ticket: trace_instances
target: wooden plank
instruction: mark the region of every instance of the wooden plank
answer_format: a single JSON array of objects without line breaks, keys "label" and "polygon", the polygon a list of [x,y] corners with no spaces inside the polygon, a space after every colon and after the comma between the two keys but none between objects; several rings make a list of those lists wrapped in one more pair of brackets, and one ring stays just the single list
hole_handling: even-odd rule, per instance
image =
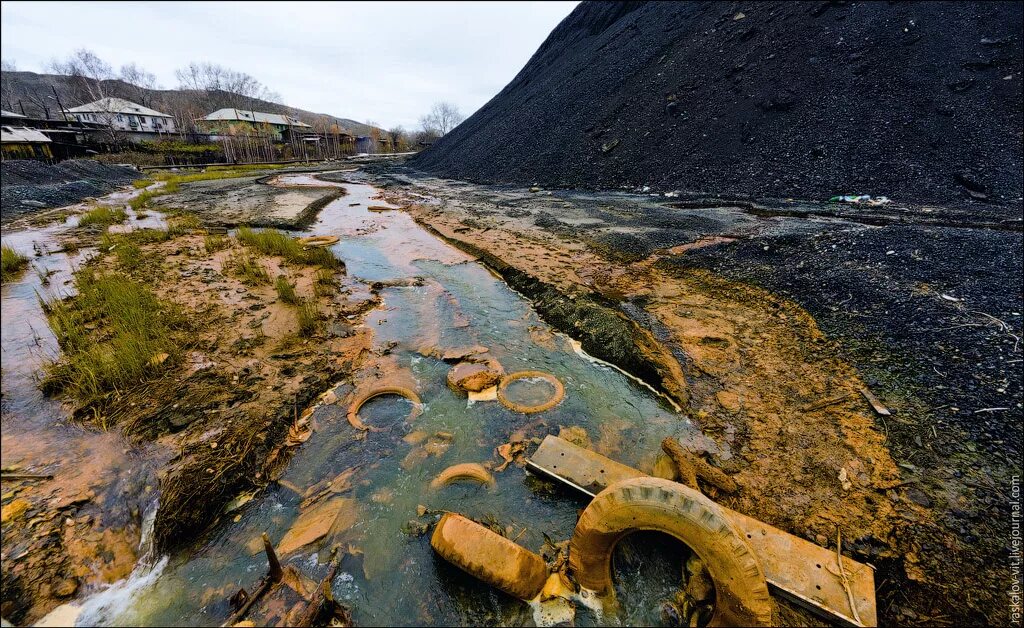
[{"label": "wooden plank", "polygon": [[[876,626],[877,622],[873,568],[845,557],[843,563],[861,622],[856,622],[851,611],[849,598],[840,578],[836,553],[733,510],[720,506],[726,515],[743,534],[762,564],[770,589],[775,593],[829,620],[844,626]],[[528,470],[564,483],[592,497],[609,485],[622,480],[642,477],[646,474],[549,434],[527,463]],[[680,484],[681,491],[694,490]]]}]

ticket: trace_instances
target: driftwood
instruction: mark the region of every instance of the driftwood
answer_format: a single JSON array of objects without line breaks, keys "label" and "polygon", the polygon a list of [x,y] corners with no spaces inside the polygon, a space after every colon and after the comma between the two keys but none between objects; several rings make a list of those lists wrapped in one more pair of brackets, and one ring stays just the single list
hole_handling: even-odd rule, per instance
[{"label": "driftwood", "polygon": [[734,480],[727,475],[721,470],[709,464],[701,458],[691,453],[684,448],[673,437],[666,437],[661,444],[663,450],[673,461],[679,470],[681,482],[699,491],[698,480],[699,479],[727,493],[733,493],[737,491],[738,487]]},{"label": "driftwood", "polygon": [[313,626],[325,608],[325,604],[335,604],[331,590],[331,582],[334,578],[339,567],[342,555],[336,544],[331,550],[330,566],[326,574],[319,584],[302,614],[296,622],[296,627],[307,628]]},{"label": "driftwood", "polygon": [[277,556],[267,534],[263,533],[262,538],[268,561],[268,572],[254,593],[250,596],[242,596],[245,600],[241,607],[234,613],[227,620],[222,626],[232,626],[244,618],[252,606],[282,579],[283,571]]}]

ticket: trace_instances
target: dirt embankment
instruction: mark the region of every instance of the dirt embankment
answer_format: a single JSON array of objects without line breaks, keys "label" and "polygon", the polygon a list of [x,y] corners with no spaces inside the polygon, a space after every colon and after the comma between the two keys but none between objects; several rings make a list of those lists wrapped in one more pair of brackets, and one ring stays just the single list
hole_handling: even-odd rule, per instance
[{"label": "dirt embankment", "polygon": [[[674,206],[642,196],[589,193],[531,193],[522,188],[494,188],[394,174],[386,177],[394,201],[408,204],[416,219],[489,264],[539,298],[541,314],[547,291],[558,294],[556,301],[605,308],[606,314],[632,326],[636,352],[651,364],[675,363],[649,382],[667,389],[658,378],[678,372],[688,414],[729,454],[719,462],[743,487],[738,496],[721,499],[726,505],[832,548],[840,526],[846,551],[877,566],[881,620],[928,623],[941,615],[963,621],[1002,621],[1006,611],[998,581],[1008,577],[999,539],[1007,539],[1009,515],[998,502],[1018,464],[1005,452],[1018,450],[1020,408],[1020,295],[998,278],[1019,274],[1021,237],[1013,228],[914,226],[934,213],[920,208],[900,209],[885,227],[815,216],[829,207]],[[546,313],[549,321],[579,339],[594,331],[574,329],[574,319]],[[873,390],[895,413],[878,417],[860,390]],[[957,590],[970,591],[969,599],[936,608],[935,602]],[[952,259],[957,241],[971,242],[974,250]],[[663,352],[643,351],[646,337],[655,339]],[[968,572],[951,567],[950,558],[976,567]],[[960,276],[961,263],[980,272]]]},{"label": "dirt embankment", "polygon": [[884,195],[906,202],[957,203],[1014,216],[1024,189],[1022,170],[1022,7],[1020,3],[662,2],[583,2],[549,36],[518,75],[484,107],[409,163],[418,169],[442,176],[477,181],[586,188],[650,187],[659,191],[679,190],[732,196],[825,199],[840,194]]},{"label": "dirt embankment", "polygon": [[289,229],[300,229],[313,223],[319,211],[329,203],[344,194],[343,189],[337,187],[293,186],[274,182],[286,170],[270,175],[261,173],[257,176],[201,181],[183,184],[177,193],[156,199],[153,204],[157,207],[181,209],[198,215],[209,225],[228,227],[243,225]]},{"label": "dirt embankment", "polygon": [[[369,348],[371,332],[358,324],[378,299],[364,284],[350,279],[337,260],[326,266],[300,252],[291,257],[271,253],[234,237],[208,235],[188,216],[172,218],[170,232],[143,230],[105,237],[101,253],[78,272],[79,293],[50,311],[56,317],[64,356],[48,372],[44,387],[64,391],[77,419],[120,432],[133,441],[158,443],[159,487],[150,484],[144,491],[160,497],[154,532],[155,547],[161,552],[193,542],[219,516],[226,503],[241,492],[266,485],[281,473],[293,447],[307,439],[311,429],[308,410],[321,394],[358,367]],[[44,490],[23,490],[17,512],[4,507],[4,616],[16,621],[35,621],[82,586],[93,587],[125,577],[134,564],[141,520],[139,511],[119,521],[94,522],[88,515],[65,522],[63,502],[81,504],[99,499],[96,494],[62,486],[56,499]],[[150,333],[140,341],[162,343],[163,350],[145,358],[145,376],[131,384],[88,394],[78,374],[97,364],[106,345],[131,348],[116,326],[119,306],[151,297],[167,323],[167,335]],[[115,504],[145,502],[144,496],[109,495]],[[96,299],[101,299],[102,316],[93,318]],[[108,363],[102,363],[99,378],[107,376]],[[75,234],[81,246],[91,237]],[[131,360],[121,353],[122,367]],[[135,461],[148,469],[152,462]],[[39,544],[40,538],[60,541]]]},{"label": "dirt embankment", "polygon": [[140,172],[133,167],[106,164],[92,160],[68,160],[55,165],[32,160],[4,160],[0,166],[3,181],[0,208],[0,220],[6,223],[22,215],[38,211],[43,208],[59,207],[76,203],[88,197],[97,197],[108,193],[141,177]]}]

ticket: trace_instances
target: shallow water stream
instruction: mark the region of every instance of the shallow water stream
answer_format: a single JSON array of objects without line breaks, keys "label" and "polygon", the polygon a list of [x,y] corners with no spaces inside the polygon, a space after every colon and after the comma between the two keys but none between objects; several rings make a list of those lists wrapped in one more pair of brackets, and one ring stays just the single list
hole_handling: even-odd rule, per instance
[{"label": "shallow water stream", "polygon": [[[240,588],[251,590],[266,570],[266,561],[256,540],[263,531],[277,544],[296,520],[305,489],[353,467],[352,490],[343,494],[349,518],[326,538],[281,558],[315,581],[326,572],[327,549],[334,542],[349,550],[332,585],[335,595],[349,605],[356,625],[532,624],[531,608],[459,572],[431,553],[428,535],[407,534],[411,522],[430,522],[430,517],[417,517],[417,505],[498,521],[522,545],[537,552],[547,535],[555,541],[570,538],[583,498],[530,477],[514,464],[495,474],[495,488],[463,483],[432,491],[428,484],[444,467],[463,462],[501,462],[493,452],[517,430],[527,428],[529,437],[559,432],[560,427],[582,427],[596,450],[629,465],[649,468],[663,436],[674,435],[685,441],[701,438],[691,424],[642,384],[578,351],[570,340],[541,321],[529,303],[482,265],[433,236],[400,211],[369,211],[366,207],[384,205],[371,185],[345,182],[346,195],[328,205],[305,235],[338,235],[341,239],[331,250],[346,263],[348,273],[368,284],[381,281],[383,304],[366,316],[378,357],[413,376],[424,411],[408,423],[409,402],[390,396],[372,400],[360,412],[364,422],[384,429],[362,435],[344,419],[351,383],[337,386],[338,404],[320,406],[314,414],[315,433],[296,453],[283,477],[238,509],[223,516],[217,526],[187,555],[149,558],[127,579],[87,601],[77,624],[220,625],[231,614],[227,599]],[[451,365],[436,357],[446,350],[482,344],[507,372],[529,369],[550,372],[565,385],[565,398],[556,408],[534,415],[517,414],[494,401],[471,402],[449,390],[444,380]],[[4,405],[17,409],[38,406],[53,414],[60,408],[37,393],[34,378],[40,363],[20,359],[26,355],[52,355],[55,347],[40,313],[30,305],[38,287],[30,274],[3,290]],[[60,286],[80,259],[59,254],[34,260],[60,271],[50,280]],[[526,402],[544,397],[544,383],[525,382],[509,393]],[[427,453],[422,440],[443,432],[445,444]],[[281,184],[310,185],[309,175],[282,175]],[[575,620],[582,626],[597,621],[582,609]],[[10,311],[20,312],[16,322],[8,323]],[[5,448],[9,425],[4,421]]]}]

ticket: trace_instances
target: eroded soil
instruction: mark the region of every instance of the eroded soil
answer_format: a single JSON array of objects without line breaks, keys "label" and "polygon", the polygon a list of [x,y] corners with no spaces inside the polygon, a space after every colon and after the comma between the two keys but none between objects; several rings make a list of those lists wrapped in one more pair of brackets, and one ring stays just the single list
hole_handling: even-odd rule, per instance
[{"label": "eroded soil", "polygon": [[[636,327],[641,346],[657,372],[649,381],[675,397],[724,453],[717,458],[743,488],[736,496],[718,496],[723,504],[831,548],[841,528],[846,551],[878,568],[879,612],[882,622],[1002,621],[1006,611],[999,583],[1008,578],[999,540],[1007,538],[1009,515],[981,490],[1005,491],[1019,463],[979,452],[994,439],[1002,450],[1020,448],[1021,389],[1008,381],[1020,378],[1020,294],[990,286],[988,300],[1017,313],[1006,320],[965,316],[964,307],[929,318],[907,316],[895,325],[964,328],[992,340],[973,346],[981,369],[955,357],[963,376],[989,383],[1002,394],[983,414],[988,427],[978,430],[954,418],[966,395],[942,373],[944,385],[930,386],[916,373],[920,363],[945,368],[941,352],[871,333],[831,315],[843,306],[814,295],[832,286],[832,259],[800,255],[786,259],[786,251],[837,230],[870,237],[877,226],[819,215],[838,213],[831,207],[758,208],[709,202],[677,206],[642,196],[495,188],[392,172],[378,175],[388,185],[392,202],[405,204],[417,220],[458,246],[477,255],[509,280],[524,275],[558,291],[566,302],[599,302]],[[884,282],[899,290],[915,288],[896,268],[874,274],[869,252],[848,241],[845,285],[868,284],[876,296]],[[1004,258],[994,254],[993,265],[1020,266],[1020,231],[951,218],[950,234],[962,229],[974,241],[1005,241]],[[932,286],[915,284],[929,303],[942,300],[942,289],[958,271],[915,252],[932,274]],[[905,223],[931,225],[947,211],[938,208],[902,208],[881,224],[906,231]],[[864,387],[879,393],[896,410],[891,418],[877,415],[861,392]],[[551,310],[546,318],[571,334],[580,321]],[[769,272],[743,274],[743,268],[765,269],[750,257],[774,252]],[[869,308],[900,317],[900,302],[882,299]],[[792,264],[805,292],[788,290],[786,264]],[[966,599],[936,606],[935,597],[966,589]],[[927,417],[945,407],[954,409],[953,420],[937,423]],[[830,324],[827,336],[801,304],[812,308]],[[969,573],[951,567],[951,558],[978,566]],[[648,350],[647,335],[656,339],[660,349]],[[730,261],[737,246],[747,257]],[[873,352],[853,350],[873,341]],[[924,230],[943,233],[941,222]]]}]

